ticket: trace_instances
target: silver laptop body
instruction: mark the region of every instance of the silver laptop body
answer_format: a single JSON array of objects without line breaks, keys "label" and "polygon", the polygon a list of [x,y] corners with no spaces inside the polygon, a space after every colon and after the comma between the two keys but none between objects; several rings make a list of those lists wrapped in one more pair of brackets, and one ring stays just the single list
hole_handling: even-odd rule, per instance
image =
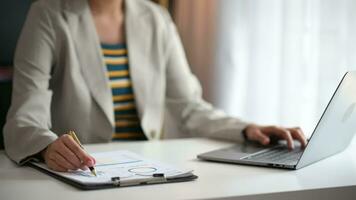
[{"label": "silver laptop body", "polygon": [[298,169],[316,162],[320,160],[343,151],[350,143],[356,131],[356,114],[354,111],[356,108],[356,71],[352,71],[346,73],[343,77],[324,111],[313,132],[305,149],[300,148],[297,144],[293,151],[288,151],[285,141],[275,145],[265,146],[259,145],[255,143],[248,142],[230,147],[209,152],[198,155],[199,159],[222,162],[271,167],[290,169]]}]

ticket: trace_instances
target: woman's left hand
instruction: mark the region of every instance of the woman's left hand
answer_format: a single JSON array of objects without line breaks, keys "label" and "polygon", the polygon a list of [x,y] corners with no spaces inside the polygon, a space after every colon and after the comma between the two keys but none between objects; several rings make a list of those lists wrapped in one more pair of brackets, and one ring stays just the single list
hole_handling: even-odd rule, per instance
[{"label": "woman's left hand", "polygon": [[294,149],[294,139],[300,142],[302,147],[304,148],[306,146],[307,142],[306,138],[303,132],[299,127],[293,128],[286,128],[274,126],[261,126],[253,124],[246,126],[245,132],[247,139],[254,141],[256,141],[264,145],[266,145],[270,144],[271,140],[271,136],[276,136],[281,139],[283,139],[287,141],[287,145],[290,150]]}]

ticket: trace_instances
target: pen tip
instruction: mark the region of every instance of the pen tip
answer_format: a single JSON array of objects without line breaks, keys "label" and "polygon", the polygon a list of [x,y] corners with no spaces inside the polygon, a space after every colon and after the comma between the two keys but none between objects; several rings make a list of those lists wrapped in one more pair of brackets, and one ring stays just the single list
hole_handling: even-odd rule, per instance
[{"label": "pen tip", "polygon": [[91,169],[91,173],[95,176],[97,176],[96,170],[94,168],[92,171]]}]

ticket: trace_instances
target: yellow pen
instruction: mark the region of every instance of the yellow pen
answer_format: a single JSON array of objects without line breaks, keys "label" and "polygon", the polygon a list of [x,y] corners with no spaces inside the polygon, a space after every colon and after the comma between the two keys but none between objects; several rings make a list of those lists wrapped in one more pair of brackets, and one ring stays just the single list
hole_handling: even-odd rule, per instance
[{"label": "yellow pen", "polygon": [[[70,135],[79,146],[84,150],[84,148],[77,137],[74,131],[69,131],[68,135]],[[90,170],[93,175],[97,176],[97,175],[96,171],[94,167],[89,167]]]}]

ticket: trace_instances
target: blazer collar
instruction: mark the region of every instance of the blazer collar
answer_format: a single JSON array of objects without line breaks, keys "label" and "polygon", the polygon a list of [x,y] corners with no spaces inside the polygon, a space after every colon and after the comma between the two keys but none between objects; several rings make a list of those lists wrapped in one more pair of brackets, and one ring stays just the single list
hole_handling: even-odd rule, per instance
[{"label": "blazer collar", "polygon": [[[66,0],[64,5],[65,15],[68,21],[70,31],[72,35],[76,51],[82,70],[83,76],[90,90],[93,97],[103,111],[110,123],[114,128],[114,118],[112,97],[111,90],[106,73],[106,68],[100,47],[100,42],[87,0]],[[125,0],[125,26],[131,78],[133,83],[133,89],[135,93],[135,98],[139,117],[142,119],[145,108],[148,99],[147,88],[147,80],[143,80],[145,75],[149,74],[148,69],[138,63],[144,63],[147,56],[148,47],[150,46],[147,31],[151,28],[144,14],[148,13],[145,7],[141,6],[134,0]]]}]

